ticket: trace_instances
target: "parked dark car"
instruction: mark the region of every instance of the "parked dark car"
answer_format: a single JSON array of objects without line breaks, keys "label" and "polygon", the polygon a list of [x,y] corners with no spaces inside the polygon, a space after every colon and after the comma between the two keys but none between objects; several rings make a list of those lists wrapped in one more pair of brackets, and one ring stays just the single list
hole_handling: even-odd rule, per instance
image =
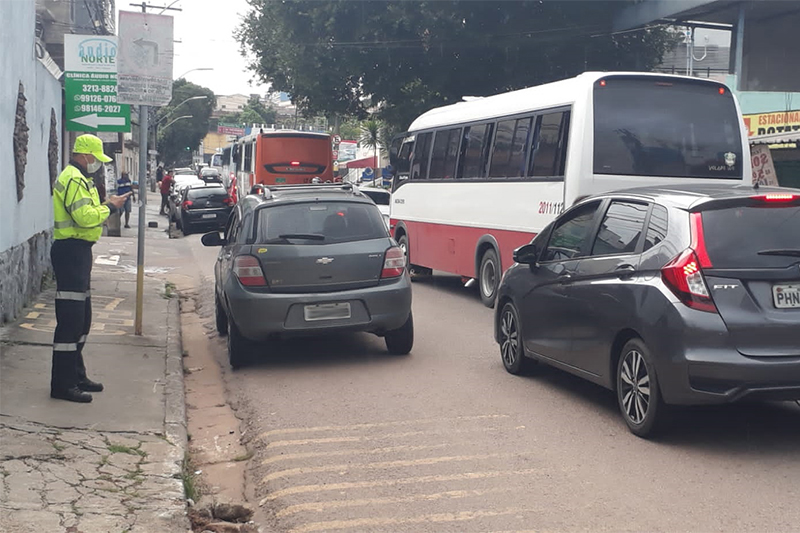
[{"label": "parked dark car", "polygon": [[233,201],[228,194],[227,190],[220,184],[199,182],[188,186],[182,192],[180,204],[179,227],[186,236],[200,229],[218,229],[224,227],[227,222],[233,206]]},{"label": "parked dark car", "polygon": [[255,350],[270,338],[338,332],[370,332],[384,337],[389,353],[400,355],[410,353],[414,341],[410,279],[405,267],[405,256],[389,234],[378,209],[371,199],[349,184],[339,185],[302,185],[265,188],[260,195],[249,195],[237,204],[222,237],[216,232],[204,235],[202,242],[208,246],[222,245],[215,269],[216,328],[223,335],[227,334],[229,360],[233,369],[247,363]]},{"label": "parked dark car", "polygon": [[800,189],[706,186],[687,187],[635,189],[588,198],[560,216],[529,244],[515,251],[515,264],[507,271],[500,285],[495,317],[495,334],[505,368],[514,375],[526,371],[536,362],[545,362],[616,391],[622,416],[632,432],[643,437],[653,434],[663,423],[668,405],[717,404],[745,400],[800,400]]}]

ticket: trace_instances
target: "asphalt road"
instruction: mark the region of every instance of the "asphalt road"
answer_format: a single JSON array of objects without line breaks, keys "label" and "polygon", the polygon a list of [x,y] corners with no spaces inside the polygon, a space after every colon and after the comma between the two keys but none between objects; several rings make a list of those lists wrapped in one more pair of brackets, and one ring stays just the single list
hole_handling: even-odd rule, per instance
[{"label": "asphalt road", "polygon": [[[254,454],[248,474],[248,491],[264,512],[266,525],[285,532],[368,532],[689,531],[800,531],[800,408],[792,404],[761,404],[682,410],[670,434],[657,441],[645,441],[630,434],[618,414],[613,393],[546,366],[526,378],[506,374],[492,336],[492,311],[482,306],[475,291],[462,288],[457,278],[443,275],[414,285],[415,348],[410,356],[388,356],[382,339],[364,334],[271,343],[253,366],[232,373],[227,366],[223,339],[214,341],[231,400],[247,427],[245,438]],[[181,240],[203,277],[202,306],[211,325],[213,265],[217,250],[202,247],[196,235]]]}]

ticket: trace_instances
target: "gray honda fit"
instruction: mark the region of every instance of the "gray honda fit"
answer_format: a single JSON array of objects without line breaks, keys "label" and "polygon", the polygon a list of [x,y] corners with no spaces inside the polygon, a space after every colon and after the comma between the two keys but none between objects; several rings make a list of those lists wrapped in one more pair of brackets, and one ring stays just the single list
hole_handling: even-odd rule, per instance
[{"label": "gray honda fit", "polygon": [[261,194],[246,196],[236,207],[222,236],[215,232],[204,235],[202,241],[206,246],[222,246],[215,268],[215,292],[217,327],[220,334],[227,335],[230,365],[235,368],[245,364],[268,339],[280,336],[310,335],[346,331],[365,331],[384,337],[389,353],[401,355],[411,352],[414,338],[411,308],[411,286],[403,252],[389,235],[378,208],[371,199],[349,184],[284,186],[264,188]]},{"label": "gray honda fit", "polygon": [[749,399],[785,401],[800,399],[800,189],[706,186],[634,189],[587,198],[555,220],[529,244],[515,251],[515,264],[506,273],[500,285],[495,316],[495,336],[506,371],[518,375],[541,361],[614,390],[624,419],[633,434],[645,437],[660,429],[669,404],[717,404]]}]

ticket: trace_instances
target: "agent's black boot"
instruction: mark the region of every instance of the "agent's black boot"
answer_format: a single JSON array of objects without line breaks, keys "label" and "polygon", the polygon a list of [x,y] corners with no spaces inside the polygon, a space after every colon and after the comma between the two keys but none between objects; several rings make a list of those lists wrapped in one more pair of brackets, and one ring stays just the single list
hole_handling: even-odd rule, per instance
[{"label": "agent's black boot", "polygon": [[92,395],[82,391],[77,386],[67,389],[51,390],[50,398],[65,400],[80,403],[91,403],[93,398]]},{"label": "agent's black boot", "polygon": [[52,365],[51,384],[50,398],[59,399],[81,403],[88,403],[92,401],[92,396],[80,390],[77,385],[76,364],[77,352],[61,352],[54,354]]},{"label": "agent's black boot", "polygon": [[80,391],[89,392],[100,392],[104,390],[102,383],[96,382],[91,380],[87,377],[85,365],[82,354],[79,350],[77,357],[76,365],[78,381],[77,382],[77,386]]}]

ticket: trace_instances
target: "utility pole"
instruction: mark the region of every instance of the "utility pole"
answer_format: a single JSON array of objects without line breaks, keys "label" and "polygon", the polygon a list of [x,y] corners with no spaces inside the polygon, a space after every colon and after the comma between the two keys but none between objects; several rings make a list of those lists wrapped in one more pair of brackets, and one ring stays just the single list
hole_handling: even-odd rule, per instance
[{"label": "utility pole", "polygon": [[[139,105],[139,143],[140,147],[139,162],[139,197],[140,201],[139,208],[137,256],[136,307],[134,326],[134,333],[138,336],[142,336],[144,267],[146,219],[147,189],[147,170],[149,126],[149,105]],[[129,4],[135,7],[141,7],[142,13],[147,13],[147,9],[162,9],[161,13],[166,10],[181,11],[181,9],[168,6],[154,6],[143,2],[139,4]],[[158,53],[156,48],[156,58]]]}]

